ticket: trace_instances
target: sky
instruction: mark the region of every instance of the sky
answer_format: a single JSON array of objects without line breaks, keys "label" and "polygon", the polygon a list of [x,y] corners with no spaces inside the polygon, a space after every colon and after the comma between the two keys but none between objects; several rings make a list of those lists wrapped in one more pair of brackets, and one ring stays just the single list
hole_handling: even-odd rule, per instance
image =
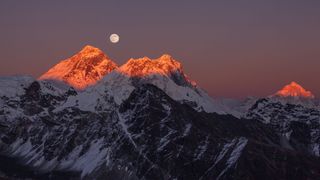
[{"label": "sky", "polygon": [[[92,45],[101,49],[119,65],[124,64],[130,57],[136,58],[145,56],[156,58],[165,53],[169,54],[182,63],[186,74],[194,80],[212,96],[229,97],[264,96],[272,94],[286,84],[294,80],[320,98],[320,0],[205,0],[201,1],[189,0],[180,1],[176,0],[163,0],[159,1],[143,0],[66,0],[62,1],[34,0],[23,1],[15,0],[2,0],[0,4],[0,76],[25,74],[38,77],[60,61],[73,55],[86,45]],[[116,44],[109,43],[108,36],[113,33],[120,34],[120,42]]]}]

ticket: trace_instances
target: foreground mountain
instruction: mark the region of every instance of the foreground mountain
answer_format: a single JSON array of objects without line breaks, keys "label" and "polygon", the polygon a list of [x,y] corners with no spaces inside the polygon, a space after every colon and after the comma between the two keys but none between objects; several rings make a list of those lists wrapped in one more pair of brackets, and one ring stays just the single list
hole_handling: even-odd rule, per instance
[{"label": "foreground mountain", "polygon": [[[1,117],[11,117],[12,112],[17,111],[16,116],[12,121],[3,122],[4,118],[1,119],[0,144],[1,154],[0,158],[7,166],[0,166],[0,172],[8,177],[33,178],[47,178],[60,179],[79,178],[92,179],[96,178],[109,179],[240,179],[287,179],[316,179],[320,174],[320,160],[297,147],[288,148],[284,142],[283,137],[275,132],[272,126],[253,120],[238,119],[228,115],[211,114],[198,112],[188,105],[174,100],[163,91],[156,86],[142,83],[136,86],[127,99],[118,106],[108,91],[101,95],[102,98],[93,111],[85,111],[80,109],[83,105],[64,107],[68,99],[77,97],[78,93],[72,89],[64,89],[54,95],[48,89],[60,89],[53,84],[45,84],[35,81],[27,87],[22,87],[23,93],[15,98],[1,98],[3,102],[11,112],[1,112]],[[20,172],[12,172],[12,169],[24,169]],[[109,104],[101,106],[99,104]]]},{"label": "foreground mountain", "polygon": [[92,46],[86,45],[81,51],[70,58],[60,62],[39,78],[41,80],[49,80],[60,81],[64,82],[77,89],[81,90],[86,88],[86,87],[94,85],[106,75],[112,71],[117,68],[117,65],[107,56],[99,49]]}]

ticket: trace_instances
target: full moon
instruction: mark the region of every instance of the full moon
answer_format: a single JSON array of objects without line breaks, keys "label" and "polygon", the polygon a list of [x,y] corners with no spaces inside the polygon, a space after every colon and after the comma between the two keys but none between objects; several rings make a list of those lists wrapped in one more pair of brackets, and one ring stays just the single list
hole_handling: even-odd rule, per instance
[{"label": "full moon", "polygon": [[113,43],[118,43],[120,39],[119,35],[117,34],[111,34],[110,37],[110,41]]}]

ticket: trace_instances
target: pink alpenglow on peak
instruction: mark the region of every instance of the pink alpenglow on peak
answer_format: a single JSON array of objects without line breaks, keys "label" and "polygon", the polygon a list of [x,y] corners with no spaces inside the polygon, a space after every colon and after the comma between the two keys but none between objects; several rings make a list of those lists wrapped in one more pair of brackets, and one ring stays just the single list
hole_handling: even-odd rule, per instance
[{"label": "pink alpenglow on peak", "polygon": [[86,87],[94,85],[106,75],[112,71],[117,68],[117,65],[106,55],[99,49],[92,46],[86,45],[81,51],[74,55],[72,57],[62,61],[56,65],[47,72],[40,77],[39,76],[39,80],[53,80],[65,82],[76,89],[81,90],[85,89]]},{"label": "pink alpenglow on peak", "polygon": [[273,96],[286,97],[295,97],[310,98],[314,98],[315,96],[309,91],[308,91],[302,87],[302,86],[295,82],[291,82],[291,83],[285,86]]},{"label": "pink alpenglow on peak", "polygon": [[146,57],[135,59],[132,58],[128,60],[128,62],[120,67],[119,68],[118,70],[122,73],[130,77],[139,77],[141,78],[153,75],[158,75],[165,76],[177,79],[181,79],[186,80],[188,84],[192,86],[196,86],[196,83],[188,78],[186,74],[183,72],[183,68],[181,63],[174,59],[169,55],[165,54],[160,57],[156,59],[151,59],[147,57]]}]

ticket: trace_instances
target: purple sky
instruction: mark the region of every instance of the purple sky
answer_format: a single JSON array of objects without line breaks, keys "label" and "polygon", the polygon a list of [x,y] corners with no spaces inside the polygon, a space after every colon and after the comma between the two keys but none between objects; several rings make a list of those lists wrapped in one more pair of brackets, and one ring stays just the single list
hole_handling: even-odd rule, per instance
[{"label": "purple sky", "polygon": [[[153,1],[147,0],[123,0],[93,1],[72,0],[60,1],[30,0],[26,1],[10,0],[2,0],[0,6],[0,75],[27,74],[37,77],[59,61],[69,57],[81,49],[84,45],[89,44],[101,49],[119,64],[123,64],[130,57],[139,57],[148,56],[152,58],[158,57],[164,53],[168,53],[183,63],[186,73],[213,96],[238,97],[244,97],[248,95],[261,96],[272,94],[284,85],[292,81],[296,81],[306,88],[312,91],[316,96],[320,96],[320,0],[232,0],[228,1],[224,0],[197,1],[191,0],[178,1],[170,0]],[[108,36],[112,33],[118,33],[121,38],[120,43],[112,44],[108,42]]]}]

